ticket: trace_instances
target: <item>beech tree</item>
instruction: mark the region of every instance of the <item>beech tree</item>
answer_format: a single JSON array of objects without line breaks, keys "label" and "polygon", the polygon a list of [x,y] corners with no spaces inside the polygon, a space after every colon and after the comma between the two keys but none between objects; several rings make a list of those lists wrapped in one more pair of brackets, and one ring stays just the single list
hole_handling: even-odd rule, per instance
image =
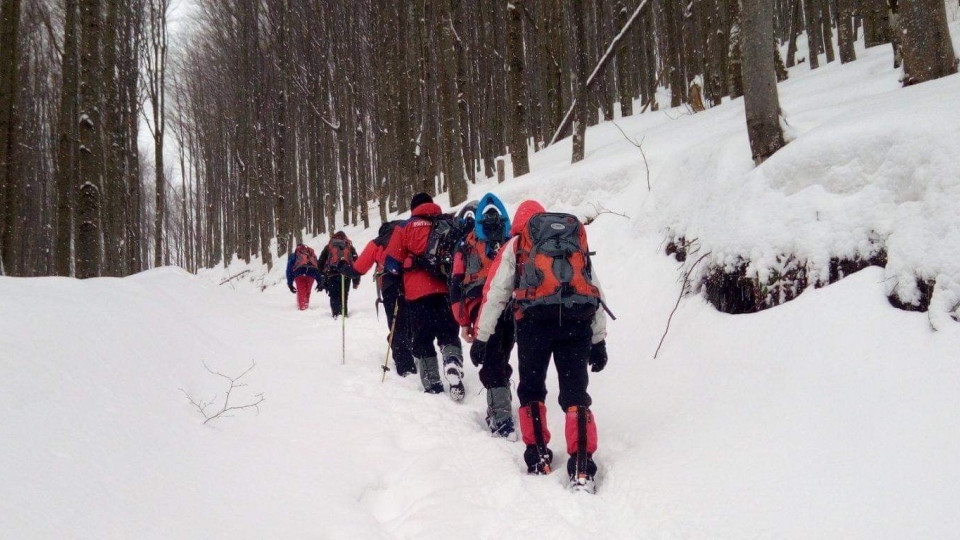
[{"label": "beech tree", "polygon": [[785,145],[783,133],[780,123],[780,111],[775,63],[775,57],[769,53],[769,45],[773,40],[773,26],[772,5],[766,0],[740,0],[741,8],[743,43],[743,84],[747,129],[754,161],[759,164]]},{"label": "beech tree", "polygon": [[903,84],[907,86],[924,82],[957,73],[957,59],[952,43],[947,21],[945,3],[941,0],[902,0],[899,4],[900,20],[903,31],[902,37],[903,67],[904,71]]}]

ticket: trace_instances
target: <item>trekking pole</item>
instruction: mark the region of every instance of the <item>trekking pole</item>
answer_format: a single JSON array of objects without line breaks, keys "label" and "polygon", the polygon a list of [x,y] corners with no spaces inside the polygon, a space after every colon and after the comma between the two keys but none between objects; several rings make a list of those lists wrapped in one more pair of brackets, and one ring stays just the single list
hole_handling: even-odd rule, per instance
[{"label": "trekking pole", "polygon": [[388,339],[388,346],[382,370],[381,383],[385,382],[385,374],[389,371],[388,364],[389,359],[392,348],[392,341],[394,336],[395,328],[397,321],[397,314],[400,301],[401,300],[397,299],[393,311],[393,319]]},{"label": "trekking pole", "polygon": [[345,323],[346,303],[345,276],[341,273],[341,312],[342,334],[342,365],[345,365]]}]

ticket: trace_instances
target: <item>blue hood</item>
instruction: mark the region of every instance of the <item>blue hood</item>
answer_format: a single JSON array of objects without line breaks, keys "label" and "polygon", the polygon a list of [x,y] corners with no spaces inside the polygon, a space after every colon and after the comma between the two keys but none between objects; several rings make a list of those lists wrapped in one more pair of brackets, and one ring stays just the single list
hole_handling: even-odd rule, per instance
[{"label": "blue hood", "polygon": [[500,199],[492,193],[486,193],[480,200],[477,206],[476,213],[476,219],[474,229],[476,237],[483,242],[487,240],[480,222],[483,216],[490,207],[495,207],[505,221],[505,241],[510,235],[511,225],[509,215],[505,207]]}]

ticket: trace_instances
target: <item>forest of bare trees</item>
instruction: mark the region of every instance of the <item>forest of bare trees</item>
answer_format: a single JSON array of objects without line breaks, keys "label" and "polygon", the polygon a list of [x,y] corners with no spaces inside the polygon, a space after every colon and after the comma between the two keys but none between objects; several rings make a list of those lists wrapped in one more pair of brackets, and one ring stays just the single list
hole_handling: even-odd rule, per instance
[{"label": "forest of bare trees", "polygon": [[[198,0],[176,45],[167,38],[171,0],[0,0],[0,267],[7,275],[121,276],[170,262],[195,270],[237,255],[246,261],[258,256],[269,265],[304,234],[326,233],[343,224],[369,224],[371,215],[402,211],[414,191],[448,192],[451,205],[465,200],[469,182],[496,175],[498,166],[519,177],[530,170],[528,155],[572,133],[574,162],[584,157],[585,128],[601,121],[671,107],[686,107],[692,114],[748,92],[748,125],[771,140],[752,145],[758,162],[784,144],[777,122],[776,80],[786,78],[786,67],[856,60],[855,41],[895,47],[908,85],[957,71],[944,11],[941,0],[563,0]],[[797,50],[800,35],[807,34],[808,50]],[[142,133],[153,144],[138,146]]]}]

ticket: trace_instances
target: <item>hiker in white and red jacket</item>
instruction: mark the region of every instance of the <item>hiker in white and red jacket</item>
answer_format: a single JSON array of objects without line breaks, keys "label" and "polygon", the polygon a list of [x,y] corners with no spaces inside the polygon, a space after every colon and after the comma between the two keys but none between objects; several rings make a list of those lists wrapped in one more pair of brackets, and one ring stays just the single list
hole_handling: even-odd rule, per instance
[{"label": "hiker in white and red jacket", "polygon": [[360,276],[349,278],[341,275],[339,270],[341,262],[353,263],[357,258],[357,253],[351,242],[343,231],[337,231],[322,251],[318,262],[324,277],[324,286],[329,296],[332,316],[335,320],[342,314],[348,317],[349,313],[348,307],[349,291],[348,283],[352,281],[354,290],[359,287]]},{"label": "hiker in white and red jacket", "polygon": [[512,303],[517,322],[516,337],[519,359],[519,384],[517,392],[520,405],[520,428],[526,448],[524,455],[530,474],[547,474],[551,472],[553,455],[547,445],[550,441],[544,402],[547,393],[545,379],[551,356],[556,366],[560,387],[559,402],[566,414],[565,433],[569,458],[567,466],[572,488],[592,492],[597,468],[592,456],[597,449],[597,431],[593,415],[589,408],[592,402],[587,390],[589,366],[593,372],[600,372],[607,363],[605,340],[606,317],[602,306],[603,296],[590,261],[585,229],[576,216],[548,213],[536,201],[526,201],[518,207],[511,229],[512,237],[500,250],[487,277],[483,302],[478,319],[477,342],[486,343],[494,332],[504,310]]}]

